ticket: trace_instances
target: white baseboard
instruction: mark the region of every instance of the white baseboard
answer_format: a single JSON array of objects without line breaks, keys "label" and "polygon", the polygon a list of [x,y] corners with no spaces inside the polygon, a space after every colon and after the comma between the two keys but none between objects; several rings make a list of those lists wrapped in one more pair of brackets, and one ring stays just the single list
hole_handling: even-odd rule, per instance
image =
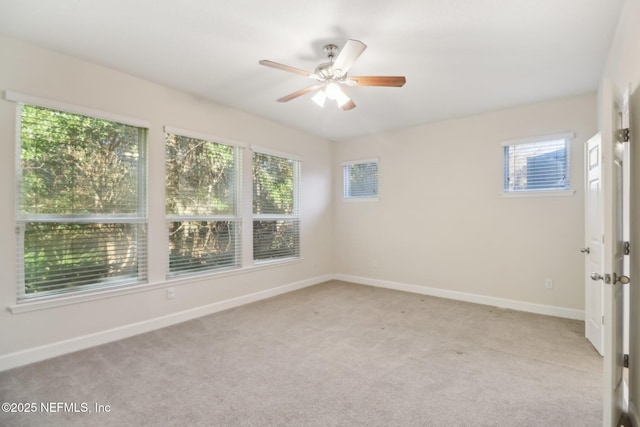
[{"label": "white baseboard", "polygon": [[362,277],[349,275],[337,274],[334,279],[343,281],[408,292],[450,299],[522,311],[577,320],[585,320],[584,310],[580,310],[562,307],[524,302],[520,301],[448,290],[383,280],[373,279]]},{"label": "white baseboard", "polygon": [[333,279],[333,275],[324,275],[246,295],[210,304],[156,318],[70,339],[28,349],[0,356],[0,371],[6,370],[92,347],[144,333],[243,305],[286,293],[324,282]]},{"label": "white baseboard", "polygon": [[264,299],[318,284],[332,279],[366,285],[415,293],[517,310],[578,320],[584,320],[584,311],[554,306],[536,304],[519,301],[402,283],[341,274],[320,276],[262,291],[210,304],[152,319],[40,346],[0,356],[0,371],[6,370],[92,347],[144,333]]}]

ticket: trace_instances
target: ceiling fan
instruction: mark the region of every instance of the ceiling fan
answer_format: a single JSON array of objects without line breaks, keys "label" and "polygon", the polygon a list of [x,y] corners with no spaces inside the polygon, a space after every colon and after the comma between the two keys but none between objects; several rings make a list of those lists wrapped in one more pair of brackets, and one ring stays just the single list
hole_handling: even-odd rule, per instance
[{"label": "ceiling fan", "polygon": [[323,49],[329,61],[321,64],[311,73],[304,70],[267,60],[260,60],[259,64],[281,70],[304,76],[317,81],[314,85],[296,91],[278,99],[277,102],[286,102],[311,92],[317,92],[311,99],[322,107],[327,99],[333,100],[345,111],[353,109],[356,105],[343,89],[344,86],[375,86],[402,87],[406,81],[405,76],[348,76],[348,71],[356,60],[367,47],[363,42],[349,39],[336,58],[338,47],[334,44],[326,44]]}]

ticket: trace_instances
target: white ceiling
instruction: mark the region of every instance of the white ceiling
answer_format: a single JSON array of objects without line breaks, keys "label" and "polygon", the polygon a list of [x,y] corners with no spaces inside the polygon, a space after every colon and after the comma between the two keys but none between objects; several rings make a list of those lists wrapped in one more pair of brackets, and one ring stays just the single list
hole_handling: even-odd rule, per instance
[{"label": "white ceiling", "polygon": [[[21,39],[61,52],[198,95],[247,112],[337,141],[390,129],[399,128],[597,90],[607,50],[611,42],[623,0],[330,0],[314,1],[292,0],[0,0],[0,34]],[[349,38],[363,41],[368,47],[351,69],[350,75],[405,75],[408,83],[402,88],[370,87],[347,88],[358,108],[346,112],[328,103],[322,110],[306,95],[284,104],[274,100],[314,82],[304,77],[258,65],[259,59],[267,59],[310,71],[326,59],[321,46],[331,42],[341,47]]]}]

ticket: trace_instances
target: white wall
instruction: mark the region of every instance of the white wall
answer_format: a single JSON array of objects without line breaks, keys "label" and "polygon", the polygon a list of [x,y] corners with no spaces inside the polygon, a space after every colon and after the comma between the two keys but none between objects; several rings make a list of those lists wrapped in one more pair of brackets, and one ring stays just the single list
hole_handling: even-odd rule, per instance
[{"label": "white wall", "polygon": [[640,3],[636,0],[627,0],[624,4],[614,38],[609,50],[603,73],[603,78],[610,78],[618,85],[620,90],[624,90],[629,84],[635,90],[640,84],[640,44],[639,40],[640,32],[640,27],[637,20],[640,16]]},{"label": "white wall", "polygon": [[[584,311],[584,259],[579,250],[583,245],[583,143],[596,132],[596,95],[580,96],[415,127],[357,139],[336,145],[334,161],[334,194],[336,254],[336,272],[351,280],[488,303],[496,303],[503,299],[521,302],[521,309],[579,317]],[[550,134],[561,131],[574,131],[576,136],[571,145],[571,185],[577,191],[573,197],[517,198],[501,198],[503,178],[501,141]],[[341,199],[341,161],[379,157],[380,197],[379,202],[348,202]],[[551,277],[554,286],[552,290],[545,289],[544,280]]]},{"label": "white wall", "polygon": [[[626,89],[630,87],[630,121],[632,146],[631,183],[632,198],[631,211],[631,235],[630,239],[632,248],[640,248],[640,188],[640,151],[638,143],[640,142],[640,24],[640,2],[636,0],[627,0],[624,5],[604,69],[603,78],[611,79],[619,92],[623,94]],[[631,269],[630,276],[632,280],[629,290],[630,294],[630,323],[632,328],[629,343],[630,366],[635,367],[629,379],[630,395],[630,409],[635,426],[640,423],[640,314],[637,310],[640,305],[640,289],[638,285],[640,278],[640,250],[631,250]]]},{"label": "white wall", "polygon": [[[333,143],[175,90],[7,38],[0,38],[0,91],[10,90],[108,112],[148,120],[151,124],[149,135],[149,190],[150,216],[149,233],[150,283],[158,285],[144,291],[123,295],[117,294],[97,300],[16,314],[5,309],[16,302],[16,243],[14,218],[15,104],[0,97],[0,142],[3,148],[0,167],[0,269],[0,369],[34,360],[44,355],[67,351],[157,326],[152,319],[162,319],[166,323],[202,313],[214,303],[262,292],[277,292],[280,286],[300,287],[326,279],[332,271],[332,235],[326,231],[332,228],[331,169]],[[162,125],[170,125],[293,154],[302,157],[301,195],[303,261],[264,269],[256,269],[235,275],[211,276],[185,282],[171,283],[176,289],[176,299],[167,301],[164,264],[152,261],[166,259],[164,211],[164,145]]]}]

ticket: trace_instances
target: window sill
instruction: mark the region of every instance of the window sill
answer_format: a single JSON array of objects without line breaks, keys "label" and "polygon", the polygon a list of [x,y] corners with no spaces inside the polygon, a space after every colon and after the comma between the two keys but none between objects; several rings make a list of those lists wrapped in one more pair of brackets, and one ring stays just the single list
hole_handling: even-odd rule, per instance
[{"label": "window sill", "polygon": [[225,277],[245,274],[261,270],[289,265],[302,262],[303,258],[290,258],[279,260],[258,262],[253,265],[247,267],[216,272],[169,277],[165,280],[160,282],[131,285],[91,292],[73,294],[14,304],[8,306],[8,310],[13,314],[18,314],[47,309],[97,300],[116,297],[131,294],[184,285],[197,282]]},{"label": "window sill", "polygon": [[517,198],[540,197],[570,197],[576,194],[576,190],[541,190],[519,191],[505,192],[504,190],[501,194],[503,198]]},{"label": "window sill", "polygon": [[344,203],[345,202],[375,202],[379,201],[379,197],[354,197],[350,198],[343,198]]}]

